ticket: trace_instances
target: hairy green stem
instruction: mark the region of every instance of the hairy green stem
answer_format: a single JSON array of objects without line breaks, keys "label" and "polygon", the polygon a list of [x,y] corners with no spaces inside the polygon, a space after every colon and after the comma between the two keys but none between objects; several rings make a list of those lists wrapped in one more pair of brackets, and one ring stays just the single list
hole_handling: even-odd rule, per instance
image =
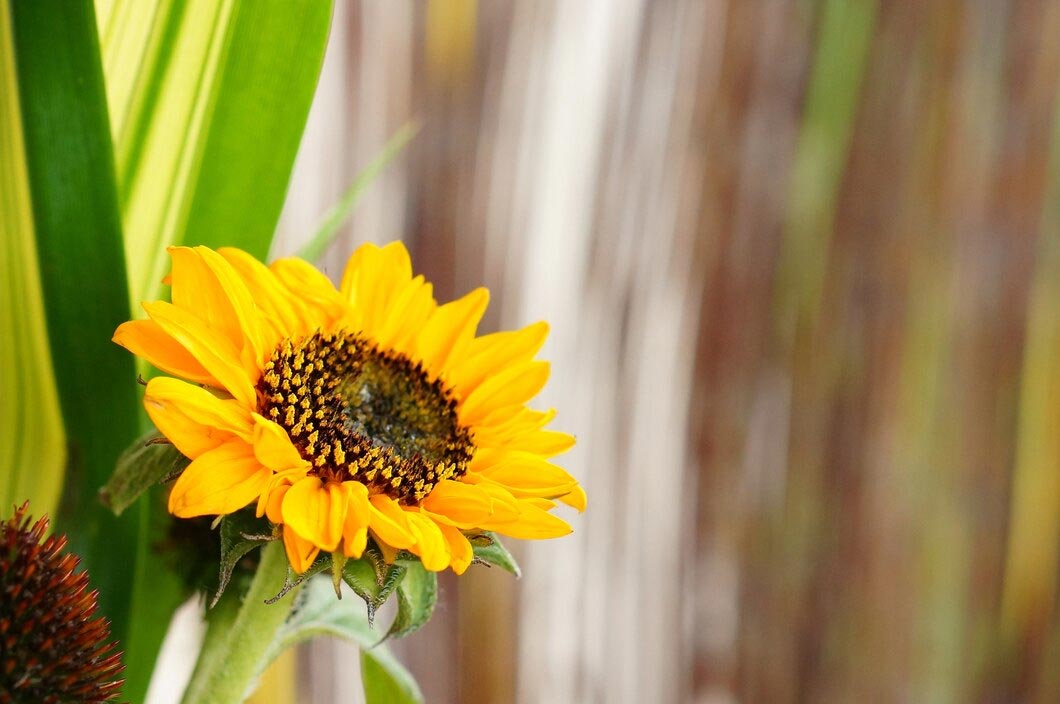
[{"label": "hairy green stem", "polygon": [[266,604],[265,600],[275,596],[283,587],[287,574],[287,561],[281,541],[273,541],[262,548],[261,561],[246,596],[240,605],[237,598],[223,599],[211,613],[209,627],[190,682],[182,700],[183,704],[232,704],[244,701],[250,694],[263,665],[264,659],[277,631],[284,623],[290,613],[299,589],[295,588],[274,604]]}]

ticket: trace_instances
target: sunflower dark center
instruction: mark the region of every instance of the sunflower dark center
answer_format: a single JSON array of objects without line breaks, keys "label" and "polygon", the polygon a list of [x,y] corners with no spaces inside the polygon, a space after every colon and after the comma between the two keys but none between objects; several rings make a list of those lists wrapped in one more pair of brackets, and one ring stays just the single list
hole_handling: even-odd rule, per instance
[{"label": "sunflower dark center", "polygon": [[422,366],[397,353],[382,350],[359,334],[340,331],[332,333],[318,332],[300,340],[285,340],[273,353],[257,386],[262,413],[285,428],[303,457],[313,464],[310,473],[330,481],[356,480],[403,503],[418,504],[440,480],[462,476],[474,450],[469,431],[457,421],[455,400],[439,380],[431,381]]}]

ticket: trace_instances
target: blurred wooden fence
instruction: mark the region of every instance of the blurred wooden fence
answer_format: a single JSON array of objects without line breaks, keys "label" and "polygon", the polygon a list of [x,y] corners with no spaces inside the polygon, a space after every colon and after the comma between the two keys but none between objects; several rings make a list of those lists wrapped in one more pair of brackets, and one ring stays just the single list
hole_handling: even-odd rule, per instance
[{"label": "blurred wooden fence", "polygon": [[[1060,230],[1055,109],[1060,65],[1060,2],[1008,1],[553,0],[393,2],[338,2],[329,55],[275,253],[291,252],[391,134],[412,117],[425,125],[412,147],[372,188],[326,261],[333,276],[355,243],[404,237],[443,299],[485,282],[495,298],[483,327],[493,329],[549,319],[554,376],[544,399],[580,440],[566,464],[586,485],[591,503],[569,539],[519,547],[526,574],[519,582],[481,567],[443,583],[443,600],[432,624],[399,646],[432,702],[1055,701],[1060,697],[1060,637],[1054,611],[1060,536]],[[357,655],[337,644],[319,644],[302,653],[306,702],[348,701]]]}]

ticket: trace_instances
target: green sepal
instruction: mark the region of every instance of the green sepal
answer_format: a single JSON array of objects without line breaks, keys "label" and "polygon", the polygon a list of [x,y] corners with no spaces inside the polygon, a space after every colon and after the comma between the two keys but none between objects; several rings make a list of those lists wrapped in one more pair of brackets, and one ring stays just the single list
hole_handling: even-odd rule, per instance
[{"label": "green sepal", "polygon": [[473,548],[475,563],[499,567],[512,574],[518,579],[521,575],[521,570],[511,554],[493,533],[485,533],[477,536],[468,536]]},{"label": "green sepal", "polygon": [[419,561],[406,562],[405,573],[397,588],[398,612],[384,639],[404,637],[419,629],[430,619],[437,600],[437,573],[427,571]]},{"label": "green sepal", "polygon": [[345,566],[349,559],[342,551],[337,550],[331,553],[332,566],[331,567],[333,588],[338,599],[342,599],[341,589],[341,585],[343,581],[343,574]]},{"label": "green sepal", "polygon": [[313,576],[329,571],[335,597],[342,599],[340,586],[343,581],[366,603],[368,625],[372,626],[377,611],[395,591],[405,575],[409,564],[402,560],[388,565],[374,544],[369,544],[361,558],[352,560],[341,553],[321,552],[307,571],[299,576],[290,569],[282,589],[270,601],[278,600]]},{"label": "green sepal", "polygon": [[220,521],[220,534],[221,550],[217,590],[210,604],[211,609],[215,607],[229,584],[234,570],[240,561],[253,550],[279,537],[273,534],[272,526],[267,520],[258,518],[249,509],[224,516]]},{"label": "green sepal", "polygon": [[291,590],[301,585],[312,577],[325,571],[331,569],[332,561],[330,553],[320,552],[312,565],[303,573],[299,575],[295,573],[288,563],[286,578],[281,589],[277,594],[270,598],[265,600],[265,603],[270,605],[278,601],[288,594]]},{"label": "green sepal", "polygon": [[373,625],[376,612],[386,601],[402,581],[408,568],[402,563],[387,564],[375,547],[370,545],[360,559],[347,561],[343,567],[342,578],[351,589],[366,602],[368,625]]},{"label": "green sepal", "polygon": [[132,504],[136,499],[153,486],[165,483],[179,475],[191,462],[157,432],[153,431],[140,437],[119,455],[115,469],[109,480],[99,491],[99,500],[117,516]]}]

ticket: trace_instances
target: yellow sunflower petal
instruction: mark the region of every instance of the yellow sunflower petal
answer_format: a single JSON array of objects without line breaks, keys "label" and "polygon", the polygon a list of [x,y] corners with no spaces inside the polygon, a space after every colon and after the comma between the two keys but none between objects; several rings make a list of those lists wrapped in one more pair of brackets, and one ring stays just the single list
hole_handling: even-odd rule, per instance
[{"label": "yellow sunflower petal", "polygon": [[474,425],[493,411],[528,401],[540,391],[548,380],[550,369],[549,363],[542,361],[531,361],[508,368],[503,372],[486,380],[471,393],[460,406],[458,412],[461,422],[467,425]]},{"label": "yellow sunflower petal", "polygon": [[248,363],[262,364],[267,348],[273,346],[265,340],[262,316],[243,280],[223,257],[209,248],[201,247],[170,247],[169,251],[173,264],[171,297],[174,304],[197,315],[212,328],[227,337],[234,346],[247,356]]},{"label": "yellow sunflower petal", "polygon": [[533,506],[546,511],[550,511],[555,508],[557,505],[556,501],[550,499],[538,497],[526,497],[519,499],[521,505],[526,505]]},{"label": "yellow sunflower petal", "polygon": [[256,407],[257,400],[253,385],[257,379],[251,376],[241,362],[240,353],[227,338],[213,330],[199,318],[171,304],[160,301],[142,304],[149,316],[171,337],[182,346],[234,397],[249,407]]},{"label": "yellow sunflower petal", "polygon": [[149,381],[145,390],[145,401],[150,413],[152,408],[177,408],[197,423],[231,433],[248,440],[252,437],[253,429],[252,414],[243,406],[232,399],[221,399],[203,387],[170,377],[155,377]]},{"label": "yellow sunflower petal", "polygon": [[282,521],[299,535],[325,551],[335,551],[342,536],[343,526],[346,520],[348,491],[340,484],[332,482],[323,482],[315,477],[307,477],[295,483],[287,492],[282,503]]},{"label": "yellow sunflower petal", "polygon": [[437,306],[433,296],[433,288],[431,284],[424,281],[422,276],[418,276],[400,290],[393,301],[386,318],[371,334],[380,346],[392,349],[407,355],[415,355],[415,345],[416,336],[430,318]]},{"label": "yellow sunflower petal", "polygon": [[271,473],[254,457],[250,445],[240,440],[234,440],[204,453],[191,462],[177,480],[170,494],[168,503],[169,511],[179,517],[186,518],[195,516],[228,514],[241,509],[256,499],[267,486]]},{"label": "yellow sunflower petal", "polygon": [[256,302],[265,314],[266,321],[272,328],[277,343],[281,337],[287,337],[305,333],[312,327],[305,314],[298,299],[291,296],[290,292],[264,264],[242,250],[226,247],[218,250],[219,254],[224,257],[254,294]]},{"label": "yellow sunflower petal", "polygon": [[407,510],[407,516],[408,524],[415,537],[415,542],[410,548],[411,552],[419,556],[424,568],[429,571],[439,572],[449,566],[451,558],[449,544],[443,535],[439,525],[429,517],[416,510]]},{"label": "yellow sunflower petal", "polygon": [[437,484],[430,494],[425,498],[421,505],[426,510],[445,517],[459,527],[472,528],[489,519],[492,513],[492,500],[489,494],[476,486],[452,480],[443,480]]},{"label": "yellow sunflower petal", "polygon": [[437,524],[448,544],[450,555],[450,566],[455,574],[459,575],[463,574],[474,559],[473,549],[469,541],[459,529],[445,524]]},{"label": "yellow sunflower petal", "polygon": [[292,443],[286,430],[274,422],[256,413],[253,413],[253,442],[255,455],[261,463],[271,469],[279,471],[294,468],[304,468],[309,466],[308,462],[302,458],[297,449]]},{"label": "yellow sunflower petal", "polygon": [[489,525],[517,520],[521,509],[519,504],[510,492],[502,486],[487,479],[468,475],[463,478],[469,482],[476,483],[477,487],[489,495],[492,502],[491,515],[487,522],[480,525],[481,528],[489,529]]},{"label": "yellow sunflower petal", "polygon": [[[500,428],[510,428],[522,415],[526,410],[525,402],[519,402],[498,407],[487,413],[481,414],[481,418],[474,420],[473,427],[477,446],[484,446],[479,444],[479,437],[485,438],[490,436],[491,429]],[[510,437],[514,434],[507,430],[504,437]],[[494,444],[504,445],[504,442]],[[458,405],[458,416],[460,410]]]},{"label": "yellow sunflower petal", "polygon": [[249,440],[251,435],[250,413],[236,401],[220,399],[201,387],[171,377],[155,377],[148,383],[144,398],[145,409],[158,430],[183,454],[192,459],[238,436],[244,440]]},{"label": "yellow sunflower petal", "polygon": [[350,322],[355,330],[363,330],[373,337],[386,320],[388,312],[402,287],[412,279],[411,264],[407,250],[401,242],[393,242],[381,248],[371,243],[360,246],[348,260],[341,283],[341,292],[351,306]]},{"label": "yellow sunflower petal", "polygon": [[328,278],[308,263],[298,258],[282,258],[273,262],[269,268],[278,279],[288,290],[291,296],[297,298],[312,309],[317,326],[327,327],[335,320],[342,316],[346,309],[346,304]]},{"label": "yellow sunflower petal", "polygon": [[467,466],[468,473],[477,474],[482,474],[494,466],[507,461],[513,457],[513,453],[509,452],[506,448],[478,448]]},{"label": "yellow sunflower petal", "polygon": [[348,258],[340,283],[339,291],[349,305],[343,319],[343,324],[353,330],[362,330],[365,317],[364,305],[359,303],[361,284],[361,280],[372,276],[372,272],[377,266],[378,246],[373,243],[365,243],[358,247]]},{"label": "yellow sunflower petal", "polygon": [[377,533],[373,530],[369,528],[369,533],[373,538],[381,553],[385,562],[388,564],[393,564],[396,560],[397,556],[400,551],[399,549],[391,546],[381,539]]},{"label": "yellow sunflower petal", "polygon": [[312,565],[320,551],[319,546],[301,537],[289,526],[285,525],[283,531],[283,538],[286,554],[293,570],[299,574],[306,572]]},{"label": "yellow sunflower petal", "polygon": [[494,525],[489,528],[496,532],[513,538],[534,540],[561,537],[572,532],[570,526],[564,521],[530,502],[520,500],[519,504],[520,512],[518,520]]},{"label": "yellow sunflower petal", "polygon": [[424,366],[433,377],[442,376],[451,361],[459,359],[464,349],[474,337],[477,326],[488,305],[489,295],[485,288],[478,288],[457,300],[438,307],[419,334],[417,344],[419,356]]},{"label": "yellow sunflower petal", "polygon": [[510,453],[506,459],[479,472],[483,476],[506,487],[517,497],[533,496],[547,498],[563,496],[573,491],[578,482],[563,469],[537,456],[527,453]]},{"label": "yellow sunflower petal", "polygon": [[568,494],[558,497],[558,500],[580,512],[584,512],[587,506],[587,498],[586,491],[579,485]]},{"label": "yellow sunflower petal", "polygon": [[406,512],[402,510],[399,504],[391,498],[381,494],[369,496],[370,520],[370,529],[384,542],[395,549],[404,549],[410,547],[415,540],[408,523]]},{"label": "yellow sunflower petal", "polygon": [[543,430],[535,430],[518,435],[508,440],[504,445],[505,449],[529,452],[544,457],[552,457],[568,452],[576,443],[575,436],[557,431]]},{"label": "yellow sunflower petal", "polygon": [[[282,511],[283,499],[290,488],[292,484],[284,483],[280,483],[265,494],[266,498],[264,510],[263,514],[274,524],[283,524]],[[259,518],[263,513],[259,513]]]},{"label": "yellow sunflower petal", "polygon": [[545,322],[538,322],[517,331],[507,331],[489,334],[475,339],[469,344],[465,357],[456,363],[448,378],[458,398],[465,398],[486,379],[499,373],[511,366],[530,361],[543,344],[547,336],[549,328]]},{"label": "yellow sunflower petal", "polygon": [[347,260],[340,283],[339,290],[345,299],[353,304],[356,300],[359,292],[359,281],[362,276],[362,272],[372,268],[379,251],[379,246],[372,242],[366,242],[357,247],[351,254]]},{"label": "yellow sunflower petal", "polygon": [[371,510],[368,498],[368,490],[364,485],[358,482],[347,482],[348,490],[348,509],[345,523],[343,529],[343,550],[346,557],[359,558],[362,554],[367,544],[367,531],[371,518]]},{"label": "yellow sunflower petal", "polygon": [[514,438],[542,428],[550,423],[556,416],[555,408],[548,411],[539,411],[531,409],[522,404],[512,404],[491,413],[475,424],[475,444],[480,447],[502,447]]},{"label": "yellow sunflower petal", "polygon": [[241,348],[243,343],[243,332],[238,318],[230,302],[222,291],[216,278],[196,250],[189,247],[174,246],[167,249],[172,262],[172,271],[169,277],[169,282],[172,287],[171,298],[173,304],[189,312],[193,312],[218,332],[224,335],[234,347]]},{"label": "yellow sunflower petal", "polygon": [[343,554],[348,558],[358,559],[362,556],[367,545],[368,533],[368,529],[365,527],[352,532],[347,536],[344,532],[343,545]]},{"label": "yellow sunflower petal", "polygon": [[191,381],[220,388],[221,384],[216,380],[188,350],[172,338],[154,320],[127,321],[118,327],[113,336],[112,340],[159,369]]}]

